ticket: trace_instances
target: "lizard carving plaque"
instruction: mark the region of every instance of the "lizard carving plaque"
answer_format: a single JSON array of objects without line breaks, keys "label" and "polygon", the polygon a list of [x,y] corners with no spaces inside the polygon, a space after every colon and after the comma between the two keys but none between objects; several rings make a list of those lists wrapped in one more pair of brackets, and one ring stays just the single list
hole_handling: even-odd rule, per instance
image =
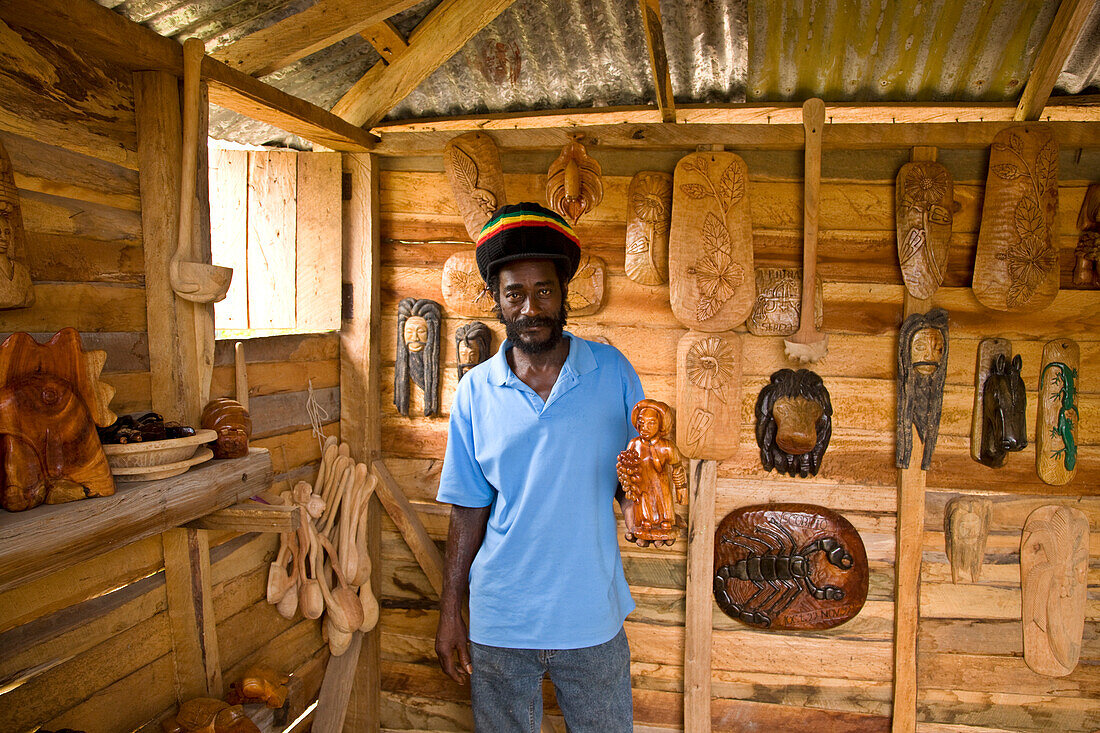
[{"label": "lizard carving plaque", "polygon": [[709,334],[690,331],[680,339],[677,357],[677,410],[676,441],[684,457],[720,460],[734,456],[739,445],[741,385],[741,341],[737,333]]},{"label": "lizard carving plaque", "polygon": [[1038,476],[1049,485],[1063,485],[1071,481],[1076,471],[1078,422],[1080,418],[1077,401],[1080,352],[1078,344],[1070,339],[1057,339],[1044,345],[1038,393],[1038,414],[1036,428],[1036,463]]}]

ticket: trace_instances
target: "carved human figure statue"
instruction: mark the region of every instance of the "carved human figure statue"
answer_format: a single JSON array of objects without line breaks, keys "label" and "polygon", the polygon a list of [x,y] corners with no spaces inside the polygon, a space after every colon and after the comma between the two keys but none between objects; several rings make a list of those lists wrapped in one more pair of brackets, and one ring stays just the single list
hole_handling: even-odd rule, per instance
[{"label": "carved human figure statue", "polygon": [[455,335],[456,351],[457,375],[460,380],[465,373],[487,359],[490,354],[490,347],[492,334],[487,325],[479,321],[475,321],[458,328]]},{"label": "carved human figure statue", "polygon": [[639,433],[618,456],[617,473],[625,493],[635,502],[635,537],[640,540],[657,541],[670,541],[676,538],[678,531],[674,500],[682,505],[686,500],[687,477],[683,462],[674,442],[669,439],[673,426],[672,410],[666,403],[643,398],[634,406],[630,419]]},{"label": "carved human figure statue", "polygon": [[395,372],[394,403],[401,415],[408,415],[410,394],[409,379],[420,386],[424,394],[424,416],[432,416],[439,412],[439,369],[441,306],[433,300],[410,298],[400,300],[398,311],[398,339]]},{"label": "carved human figure statue", "polygon": [[28,268],[14,258],[19,254],[26,251],[25,236],[17,191],[14,182],[13,170],[5,149],[0,142],[0,309],[23,308],[34,304],[34,293]]},{"label": "carved human figure statue", "polygon": [[925,314],[915,313],[907,318],[900,328],[897,360],[898,380],[896,431],[897,435],[896,464],[898,468],[908,468],[912,449],[912,425],[916,427],[919,436],[924,441],[921,468],[928,471],[937,441],[947,367],[948,345],[948,313],[940,308],[933,308]]}]

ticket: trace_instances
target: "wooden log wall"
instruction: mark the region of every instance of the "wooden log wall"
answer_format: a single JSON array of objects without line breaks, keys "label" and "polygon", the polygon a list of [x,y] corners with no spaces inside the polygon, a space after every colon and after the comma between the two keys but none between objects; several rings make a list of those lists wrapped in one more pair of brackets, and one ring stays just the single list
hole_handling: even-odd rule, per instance
[{"label": "wooden log wall", "polygon": [[[952,343],[939,444],[928,476],[918,653],[918,730],[930,733],[1051,730],[1094,731],[1100,723],[1100,498],[1095,487],[1100,479],[1100,295],[1070,289],[1077,212],[1088,182],[1100,177],[1097,151],[1062,151],[1058,225],[1063,291],[1046,311],[1015,317],[984,310],[969,290],[989,152],[957,149],[939,155],[956,180],[957,212],[946,281],[933,302],[949,310]],[[792,479],[763,472],[753,436],[753,404],[772,371],[787,366],[782,339],[744,335],[741,450],[719,465],[716,517],[738,506],[765,501],[803,501],[831,507],[853,522],[866,544],[871,569],[869,600],[857,618],[835,629],[816,632],[764,632],[747,628],[713,607],[712,719],[715,730],[889,731],[892,704],[896,471],[894,467],[895,351],[903,297],[894,233],[894,179],[909,150],[825,151],[823,162],[818,272],[824,281],[824,328],[830,335],[829,356],[815,367],[830,390],[835,411],[832,442],[817,478]],[[417,388],[409,418],[399,417],[392,404],[397,301],[406,296],[441,300],[440,273],[447,256],[468,246],[447,241],[468,239],[442,169],[441,157],[384,158],[381,180],[382,242],[382,439],[385,459],[437,544],[445,539],[449,507],[433,501],[446,439],[446,417],[422,418]],[[981,337],[1010,337],[1022,357],[1029,396],[1029,428],[1033,431],[1041,345],[1059,335],[1081,342],[1081,446],[1078,477],[1066,487],[1046,487],[1034,473],[1034,441],[998,471],[974,463],[968,450],[976,348]],[[667,286],[640,286],[624,276],[625,194],[631,175],[644,168],[671,172],[678,158],[692,150],[637,153],[589,148],[604,168],[604,200],[577,228],[585,249],[608,261],[607,304],[595,315],[570,318],[569,330],[587,338],[604,337],[623,352],[639,372],[648,396],[675,403],[675,352],[684,330],[671,314]],[[1022,661],[1019,559],[1020,529],[1029,510],[1047,502],[1070,502],[1087,512],[1093,527],[1085,647],[1075,672],[1062,680],[1035,676]],[[471,729],[467,689],[452,683],[438,668],[433,649],[437,599],[393,523],[382,518],[382,729],[452,731]],[[625,624],[631,641],[636,730],[682,729],[685,548],[679,543],[669,552],[622,546],[626,574],[638,607]],[[748,161],[756,266],[801,264],[802,162],[799,152],[742,150],[728,145]],[[994,500],[991,534],[981,583],[953,586],[944,548],[943,513],[947,500],[963,493],[978,493]],[[557,151],[503,152],[508,201],[543,200],[544,175]],[[447,411],[456,385],[453,332],[466,320],[444,313],[442,404]],[[565,730],[547,690],[551,723]],[[490,318],[495,349],[504,329]]]}]

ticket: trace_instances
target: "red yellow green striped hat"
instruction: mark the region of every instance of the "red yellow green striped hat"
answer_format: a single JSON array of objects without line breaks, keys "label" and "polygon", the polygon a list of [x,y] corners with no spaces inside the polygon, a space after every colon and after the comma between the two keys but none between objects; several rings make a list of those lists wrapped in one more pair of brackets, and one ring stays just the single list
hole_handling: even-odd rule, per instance
[{"label": "red yellow green striped hat", "polygon": [[524,202],[500,207],[483,227],[476,243],[476,258],[481,276],[487,282],[501,265],[515,260],[544,258],[563,260],[567,265],[568,275],[571,279],[578,267],[580,256],[579,240],[571,226],[558,214],[536,203]]}]

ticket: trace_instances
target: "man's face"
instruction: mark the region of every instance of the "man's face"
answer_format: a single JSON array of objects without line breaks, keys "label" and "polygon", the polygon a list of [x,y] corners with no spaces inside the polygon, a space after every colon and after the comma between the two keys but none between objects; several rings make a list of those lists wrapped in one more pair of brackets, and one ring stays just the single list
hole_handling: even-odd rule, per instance
[{"label": "man's face", "polygon": [[943,357],[944,349],[944,340],[940,331],[933,328],[923,328],[913,334],[911,344],[911,358],[914,369],[919,373],[926,376],[934,373]]},{"label": "man's face", "polygon": [[407,348],[411,352],[419,352],[425,347],[428,335],[428,325],[426,321],[422,316],[409,316],[405,323],[404,330],[404,337]]},{"label": "man's face", "polygon": [[566,321],[563,292],[553,262],[545,259],[512,261],[499,269],[500,319],[506,328],[506,335],[518,349],[530,354],[542,353],[552,349],[560,342]]}]

